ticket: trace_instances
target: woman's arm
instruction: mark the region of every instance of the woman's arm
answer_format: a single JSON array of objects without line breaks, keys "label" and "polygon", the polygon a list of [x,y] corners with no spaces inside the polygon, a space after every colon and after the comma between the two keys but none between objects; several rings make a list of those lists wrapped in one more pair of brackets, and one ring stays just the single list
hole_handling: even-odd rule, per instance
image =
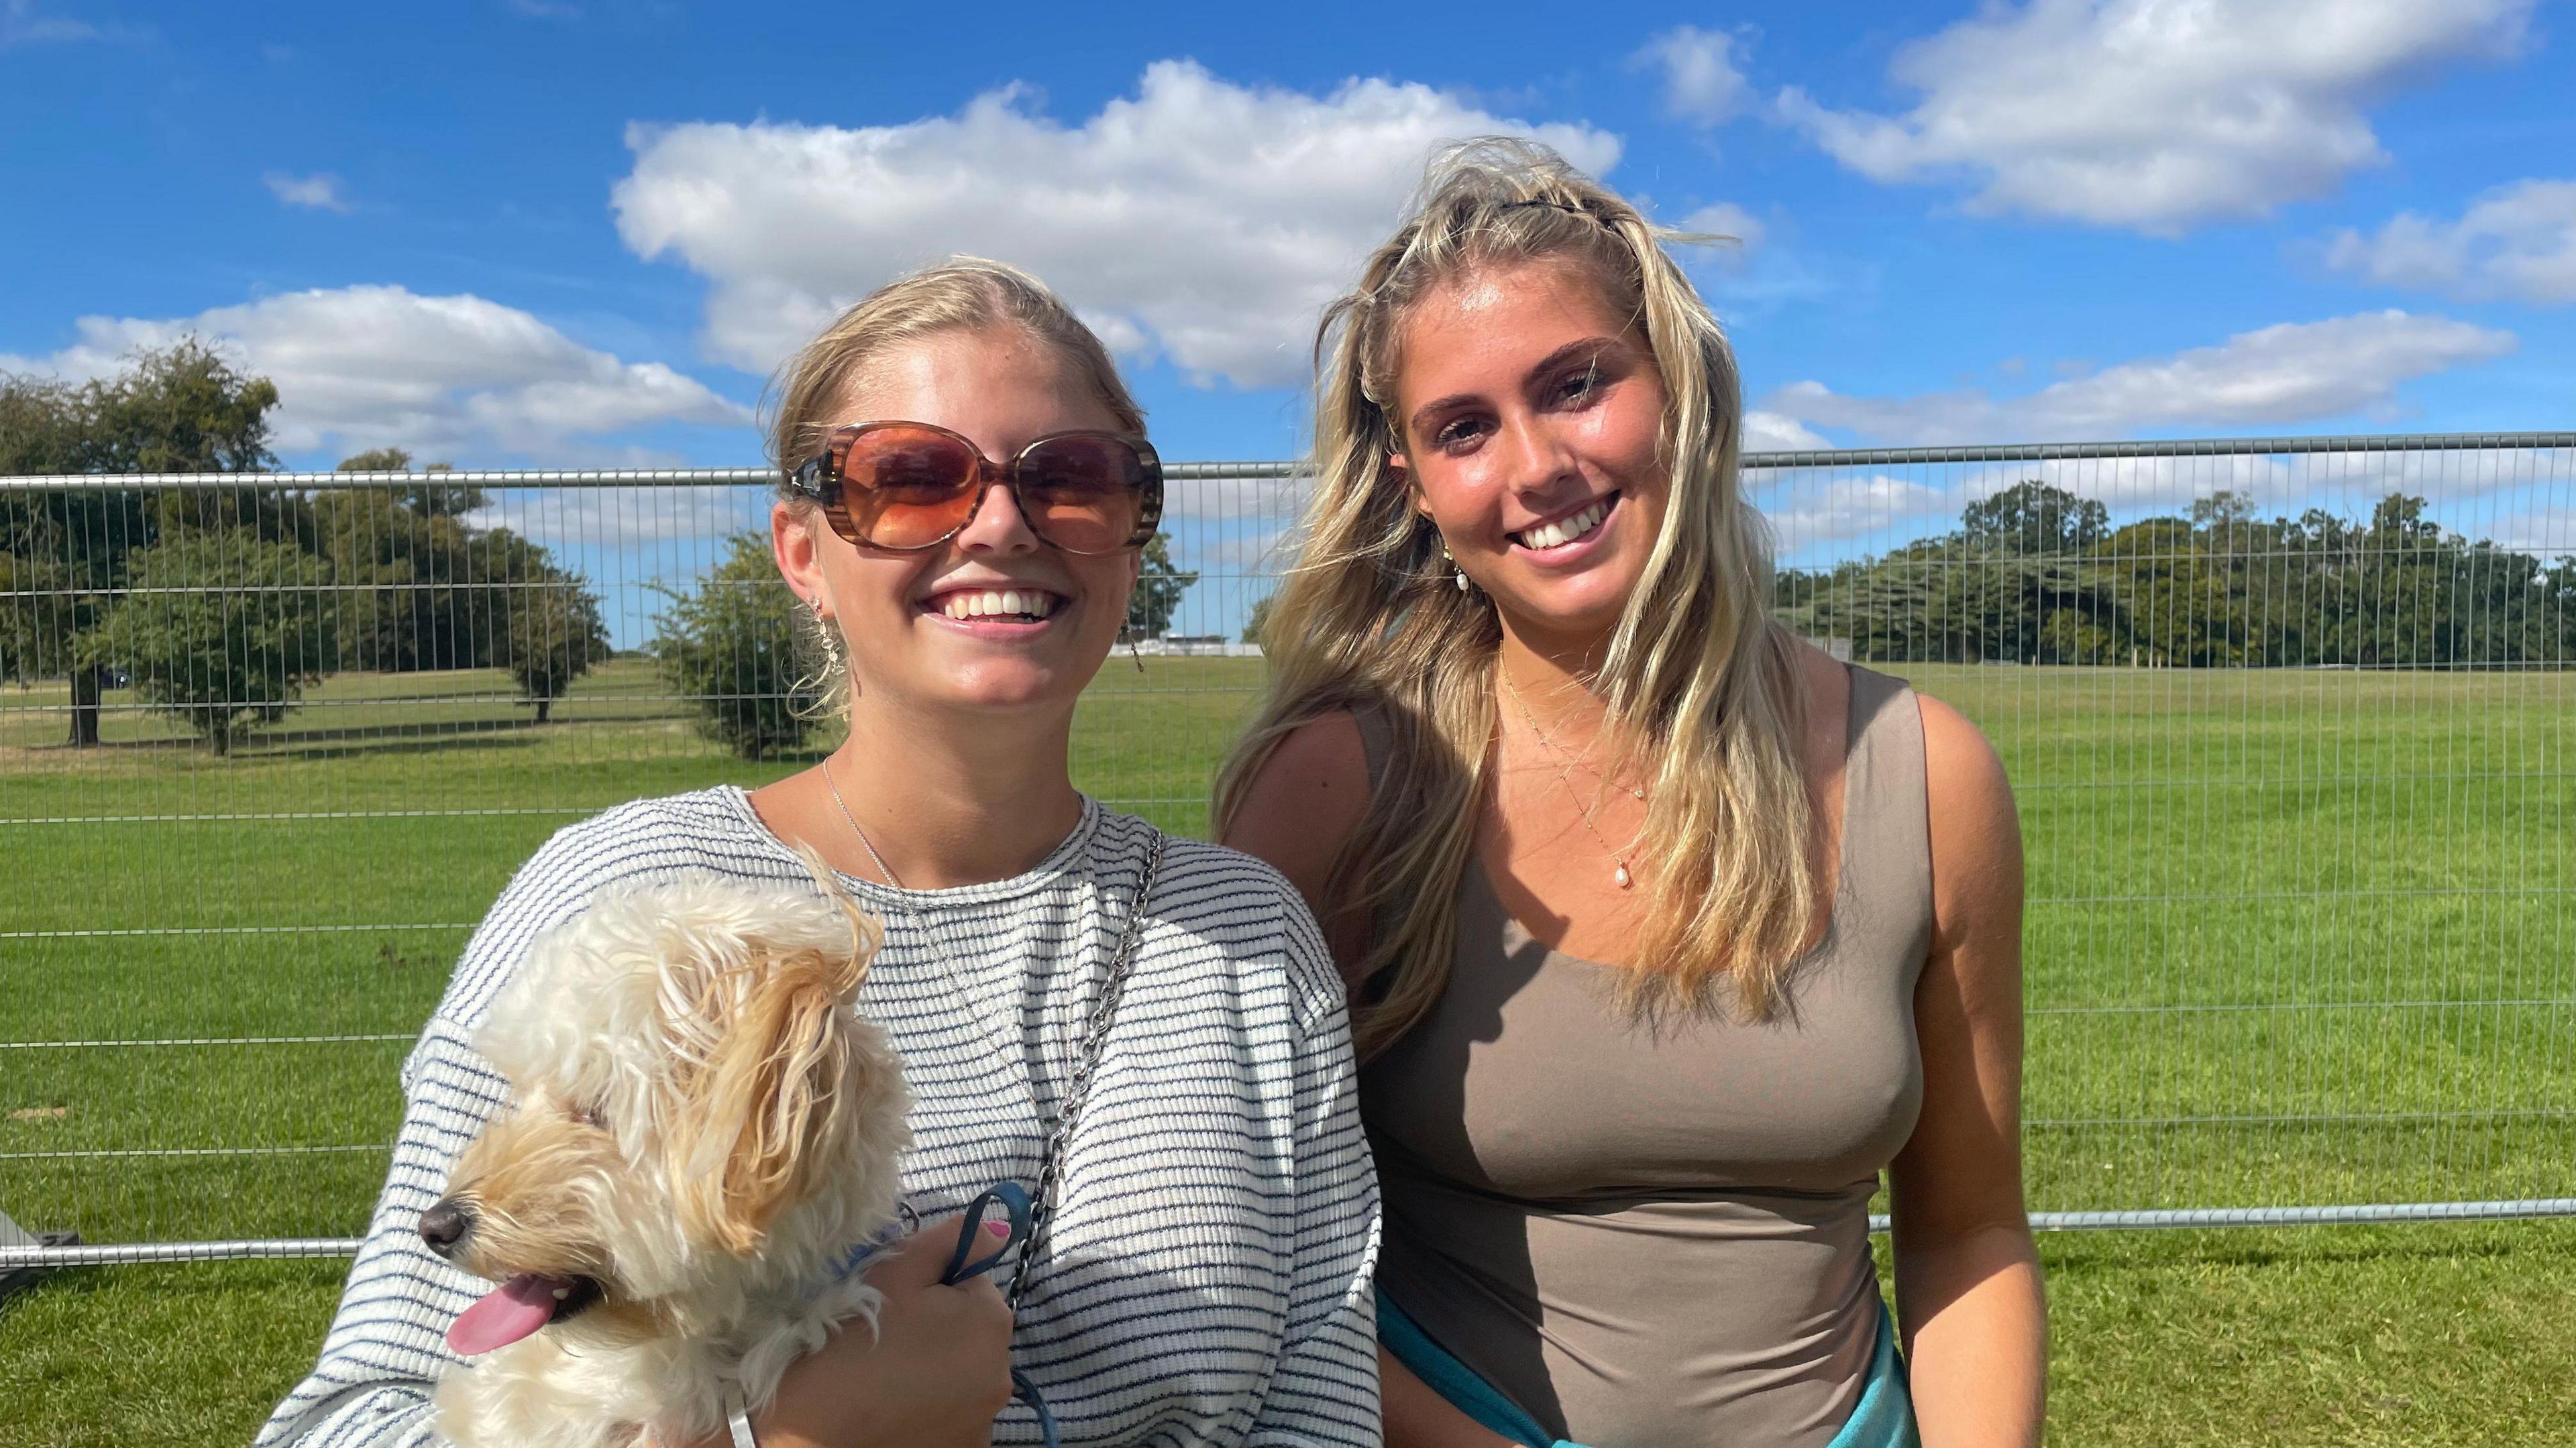
[{"label": "woman's arm", "polygon": [[508,1083],[471,1044],[473,1027],[543,931],[572,917],[605,884],[602,847],[633,827],[637,804],[558,830],[514,875],[465,946],[443,999],[401,1070],[405,1107],[387,1178],[315,1370],[275,1409],[254,1448],[378,1448],[434,1442],[428,1419],[436,1380],[456,1359],[443,1343],[446,1327],[490,1286],[431,1253],[416,1233],[420,1215],[442,1195],[457,1155],[509,1098]]},{"label": "woman's arm", "polygon": [[[1346,711],[1312,719],[1282,739],[1252,783],[1220,842],[1273,864],[1297,888],[1320,921],[1334,960],[1346,982],[1368,949],[1367,919],[1330,897],[1330,874],[1343,848],[1366,814],[1370,796],[1366,752],[1357,721]],[[1477,1424],[1383,1350],[1376,1350],[1384,1440],[1390,1448],[1508,1448],[1508,1441]]]},{"label": "woman's arm", "polygon": [[1279,1358],[1257,1413],[1247,1448],[1307,1448],[1327,1444],[1366,1448],[1381,1441],[1373,1298],[1380,1218],[1375,1176],[1357,1110],[1356,1074],[1347,1022],[1333,968],[1314,923],[1297,901],[1281,899],[1291,979],[1302,999],[1294,1065],[1292,1142],[1294,1221],[1283,1224],[1290,1298]]},{"label": "woman's arm", "polygon": [[1925,1448],[2026,1448],[2039,1442],[2045,1391],[2046,1323],[2040,1268],[2024,1209],[2020,1156],[2022,851],[2010,786],[1992,749],[1971,724],[1949,707],[1927,697],[1922,700],[1935,912],[1934,940],[1915,994],[1915,1015],[1924,1073],[1924,1101],[1917,1129],[1892,1166],[1896,1285],[1916,1411]]},{"label": "woman's arm", "polygon": [[430,1400],[437,1376],[453,1359],[443,1346],[445,1326],[478,1295],[464,1274],[429,1252],[416,1232],[419,1216],[441,1193],[456,1152],[506,1099],[506,1087],[449,1020],[434,1017],[402,1071],[406,1105],[388,1177],[315,1369],[277,1408],[256,1439],[257,1448],[378,1448],[429,1443]]}]

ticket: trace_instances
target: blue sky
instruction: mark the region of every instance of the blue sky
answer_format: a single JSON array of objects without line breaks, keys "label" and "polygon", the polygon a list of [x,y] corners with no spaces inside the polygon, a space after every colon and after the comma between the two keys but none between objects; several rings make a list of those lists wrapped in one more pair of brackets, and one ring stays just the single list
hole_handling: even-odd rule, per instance
[{"label": "blue sky", "polygon": [[1099,323],[1131,369],[1167,458],[1280,458],[1300,445],[1300,375],[1316,307],[1387,227],[1431,142],[1475,129],[1541,133],[1668,220],[1739,232],[1746,247],[1693,264],[1740,350],[1754,446],[2567,428],[2576,417],[2576,77],[2558,35],[2567,9],[2530,0],[2097,0],[1820,6],[716,6],[588,0],[438,6],[155,6],[132,0],[0,0],[0,195],[0,367],[81,375],[186,328],[220,336],[281,383],[280,452],[302,466],[382,443],[474,466],[753,462],[749,419],[768,369],[834,305],[939,252],[968,248],[1031,265]]}]

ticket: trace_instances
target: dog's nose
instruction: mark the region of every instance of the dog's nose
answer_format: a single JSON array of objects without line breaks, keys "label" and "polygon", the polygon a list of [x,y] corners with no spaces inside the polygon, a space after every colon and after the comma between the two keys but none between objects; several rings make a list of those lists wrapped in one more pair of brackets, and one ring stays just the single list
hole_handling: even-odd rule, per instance
[{"label": "dog's nose", "polygon": [[418,1226],[419,1234],[430,1249],[443,1257],[449,1256],[471,1230],[473,1219],[469,1211],[448,1200],[441,1200],[423,1213]]}]

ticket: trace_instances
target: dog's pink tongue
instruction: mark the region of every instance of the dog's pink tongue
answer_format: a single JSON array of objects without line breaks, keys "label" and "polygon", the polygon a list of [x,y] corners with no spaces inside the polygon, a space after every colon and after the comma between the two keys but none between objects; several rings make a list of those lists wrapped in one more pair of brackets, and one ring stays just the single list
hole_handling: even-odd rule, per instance
[{"label": "dog's pink tongue", "polygon": [[573,1285],[567,1280],[520,1273],[475,1303],[457,1317],[445,1337],[449,1348],[464,1356],[488,1352],[525,1338],[547,1325],[562,1299],[557,1294]]}]

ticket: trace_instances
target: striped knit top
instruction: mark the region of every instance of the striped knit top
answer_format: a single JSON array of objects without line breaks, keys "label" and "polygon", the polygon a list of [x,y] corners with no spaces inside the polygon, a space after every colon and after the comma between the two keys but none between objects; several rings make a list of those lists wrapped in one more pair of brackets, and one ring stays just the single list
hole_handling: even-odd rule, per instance
[{"label": "striped knit top", "polygon": [[[1293,888],[1265,865],[1214,845],[1172,840],[1155,883],[1135,966],[1067,1156],[1047,1252],[1028,1272],[1012,1359],[1043,1390],[1067,1444],[1375,1444],[1379,1439],[1371,1286],[1378,1234],[1377,1190],[1355,1108],[1355,1078],[1339,980],[1312,920]],[[743,790],[729,786],[627,804],[557,833],[516,875],[475,934],[402,1074],[407,1106],[387,1181],[315,1370],[272,1414],[257,1448],[427,1444],[433,1380],[454,1361],[442,1338],[452,1318],[490,1286],[428,1253],[415,1230],[468,1140],[507,1101],[507,1085],[469,1043],[478,1024],[537,936],[606,888],[703,870],[745,880],[810,880],[803,863],[760,822]],[[886,940],[862,988],[862,1009],[894,1036],[915,1101],[901,1174],[910,1206],[934,1220],[1003,1178],[1033,1187],[1042,1148],[1040,1121],[1065,1085],[1082,1014],[1095,997],[1142,871],[1149,826],[1085,800],[1078,828],[1036,868],[1011,879],[936,891],[898,891],[844,875],[842,885],[887,923]],[[1031,1412],[1016,1401],[995,1424],[994,1443],[1038,1442]]]}]

